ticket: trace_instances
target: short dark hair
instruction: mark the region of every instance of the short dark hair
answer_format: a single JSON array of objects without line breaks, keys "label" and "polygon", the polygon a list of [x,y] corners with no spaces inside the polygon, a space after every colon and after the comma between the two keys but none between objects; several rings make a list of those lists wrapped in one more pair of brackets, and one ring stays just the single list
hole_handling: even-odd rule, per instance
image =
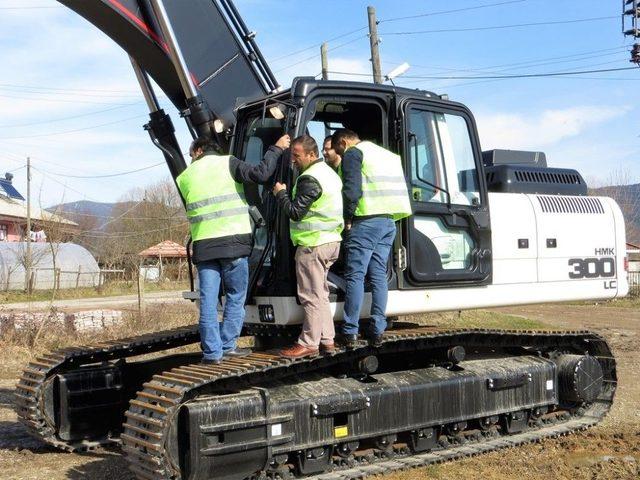
[{"label": "short dark hair", "polygon": [[359,137],[357,133],[351,130],[347,129],[338,129],[333,133],[332,137],[332,148],[336,148],[341,141],[346,140],[359,140]]},{"label": "short dark hair", "polygon": [[202,136],[202,137],[195,138],[191,144],[189,151],[191,157],[195,151],[201,149],[206,153],[212,153],[219,154],[223,151],[220,146],[214,139],[207,137]]},{"label": "short dark hair", "polygon": [[307,135],[301,135],[293,140],[291,143],[291,147],[298,144],[302,146],[303,150],[306,154],[313,153],[317,157],[319,156],[319,152],[317,144],[315,140],[311,136]]},{"label": "short dark hair", "polygon": [[327,141],[332,141],[332,137],[333,137],[332,135],[328,135],[323,141],[323,147],[324,145]]}]

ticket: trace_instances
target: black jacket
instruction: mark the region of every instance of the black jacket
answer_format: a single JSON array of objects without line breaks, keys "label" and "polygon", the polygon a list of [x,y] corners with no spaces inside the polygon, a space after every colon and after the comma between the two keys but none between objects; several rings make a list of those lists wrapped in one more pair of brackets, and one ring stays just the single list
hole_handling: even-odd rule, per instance
[{"label": "black jacket", "polygon": [[[307,175],[298,178],[297,182],[295,198],[291,199],[286,190],[281,190],[276,197],[278,205],[282,210],[286,217],[294,221],[300,221],[308,212],[311,206],[322,194],[322,189],[318,181],[314,178]],[[314,164],[323,160],[319,158]]]},{"label": "black jacket", "polygon": [[346,222],[351,222],[353,218],[359,201],[362,196],[362,169],[363,155],[360,149],[351,147],[344,153],[342,161],[343,202],[344,218]]},{"label": "black jacket", "polygon": [[[251,252],[253,241],[251,234],[242,234],[210,239],[199,240],[193,243],[193,253],[192,262],[197,263],[219,259],[232,259],[249,256]],[[231,156],[229,162],[229,170],[235,181],[242,183],[251,183],[266,184],[274,174],[279,159],[283,151],[279,147],[271,146],[266,152],[262,161],[256,166]]]}]

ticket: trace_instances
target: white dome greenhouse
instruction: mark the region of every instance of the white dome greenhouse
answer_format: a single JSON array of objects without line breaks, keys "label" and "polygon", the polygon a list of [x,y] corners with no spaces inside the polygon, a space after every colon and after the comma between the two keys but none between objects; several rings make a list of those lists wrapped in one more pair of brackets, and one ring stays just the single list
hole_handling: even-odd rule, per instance
[{"label": "white dome greenhouse", "polygon": [[[99,285],[100,277],[100,270],[96,261],[89,251],[79,245],[72,243],[31,243],[33,280],[33,289],[53,289],[57,280],[59,288],[94,287]],[[0,290],[20,290],[25,288],[25,272],[26,242],[0,242]],[[54,253],[55,255],[55,269],[54,266]]]}]

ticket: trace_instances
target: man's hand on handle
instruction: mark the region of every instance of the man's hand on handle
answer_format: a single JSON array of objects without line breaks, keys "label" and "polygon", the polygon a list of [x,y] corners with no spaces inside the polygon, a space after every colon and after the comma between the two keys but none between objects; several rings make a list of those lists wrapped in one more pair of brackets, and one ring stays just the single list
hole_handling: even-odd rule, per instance
[{"label": "man's hand on handle", "polygon": [[290,144],[291,140],[290,135],[286,134],[279,138],[275,145],[283,150],[285,150],[290,147]]},{"label": "man's hand on handle", "polygon": [[287,188],[286,184],[280,183],[281,182],[276,182],[276,184],[274,186],[272,191],[274,196],[278,194],[280,191],[284,190],[288,189]]}]

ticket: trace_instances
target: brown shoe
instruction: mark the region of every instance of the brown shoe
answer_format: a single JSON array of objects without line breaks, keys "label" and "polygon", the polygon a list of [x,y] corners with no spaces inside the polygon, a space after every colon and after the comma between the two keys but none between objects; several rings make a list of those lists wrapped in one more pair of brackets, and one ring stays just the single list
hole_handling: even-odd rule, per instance
[{"label": "brown shoe", "polygon": [[318,355],[319,351],[317,348],[309,348],[296,343],[296,344],[290,347],[281,350],[280,355],[284,357],[293,359],[309,357],[314,357]]},{"label": "brown shoe", "polygon": [[332,354],[336,352],[336,350],[335,343],[331,343],[323,344],[321,343],[319,348],[321,353],[330,354]]}]

